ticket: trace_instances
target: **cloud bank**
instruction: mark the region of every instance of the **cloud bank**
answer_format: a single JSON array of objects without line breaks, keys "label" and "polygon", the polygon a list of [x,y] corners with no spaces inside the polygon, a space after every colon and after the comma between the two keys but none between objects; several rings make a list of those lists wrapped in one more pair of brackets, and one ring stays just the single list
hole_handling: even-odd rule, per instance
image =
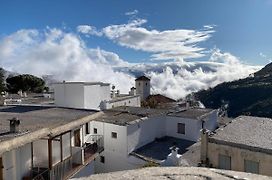
[{"label": "cloud bank", "polygon": [[[122,59],[114,52],[109,52],[99,48],[88,48],[78,34],[70,32],[66,32],[60,29],[52,28],[48,28],[44,30],[26,29],[15,32],[0,39],[0,62],[1,66],[10,71],[21,73],[29,73],[40,76],[45,75],[51,75],[56,79],[60,81],[64,80],[69,81],[99,81],[108,82],[113,84],[124,93],[128,91],[130,87],[134,86],[134,80],[135,76],[145,74],[151,78],[152,89],[152,93],[160,93],[176,99],[181,98],[191,92],[214,86],[222,82],[229,81],[245,77],[261,68],[260,67],[245,65],[238,58],[227,52],[222,52],[218,49],[214,49],[211,54],[209,60],[202,62],[195,62],[177,61],[165,63],[154,63],[132,64]],[[123,35],[124,32],[128,33],[127,26],[121,28],[120,35],[114,30],[108,27],[108,36],[111,35],[119,43],[123,43],[135,48],[145,49],[148,51],[161,52],[156,54],[159,56],[166,52],[155,45],[147,45],[151,42],[148,40],[157,36],[146,35],[147,42],[140,38],[138,42],[132,43],[127,43],[126,39]],[[202,38],[206,39],[210,35],[198,36],[192,35],[185,30],[186,34],[182,31],[176,31],[178,38],[180,33],[190,38],[184,42],[197,42]],[[137,26],[144,22],[134,21],[132,27],[145,32],[151,33]],[[155,38],[159,43],[163,41],[167,42],[166,35],[161,38]],[[187,51],[183,49],[187,54],[194,54],[190,49]],[[169,34],[169,32],[150,32],[156,34],[156,33]],[[170,45],[176,41],[169,38]],[[195,35],[196,31],[190,31]],[[135,40],[139,38],[134,37],[135,33],[133,36]]]},{"label": "cloud bank", "polygon": [[[205,41],[210,38],[212,33],[214,33],[213,26],[207,25],[201,30],[190,30],[186,29],[168,30],[163,31],[153,30],[149,30],[142,26],[148,21],[145,19],[133,19],[126,24],[116,25],[112,25],[105,27],[99,31],[99,34],[102,34],[109,39],[118,44],[122,46],[136,50],[140,50],[146,52],[152,53],[151,58],[153,60],[181,60],[191,58],[196,58],[203,57],[205,48],[199,47],[198,44]],[[84,34],[94,35],[94,33],[86,31],[79,31]],[[92,29],[93,25],[88,28]]]},{"label": "cloud bank", "polygon": [[1,39],[0,40],[0,65],[9,71],[21,73],[29,73],[40,76],[45,75],[53,75],[53,77],[60,81],[64,80],[71,81],[100,81],[111,82],[124,91],[128,91],[130,87],[134,85],[133,82],[134,77],[120,72],[115,72],[112,68],[112,66],[127,64],[116,54],[99,49],[90,49],[86,47],[84,43],[76,34],[63,32],[61,29],[49,29],[49,28],[44,31],[32,30],[21,30],[14,33]]}]

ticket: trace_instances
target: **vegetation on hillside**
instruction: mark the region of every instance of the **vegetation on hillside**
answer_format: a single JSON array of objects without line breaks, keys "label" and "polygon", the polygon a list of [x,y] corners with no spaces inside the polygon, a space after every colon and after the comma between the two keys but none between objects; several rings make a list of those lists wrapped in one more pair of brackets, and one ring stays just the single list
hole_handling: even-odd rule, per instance
[{"label": "vegetation on hillside", "polygon": [[216,87],[205,90],[200,91],[194,94],[196,98],[202,102],[207,108],[219,108],[223,105],[228,104],[227,112],[230,117],[236,117],[240,115],[248,115],[264,117],[268,117],[272,118],[272,64],[269,64],[261,70],[255,73],[254,72],[254,77],[250,77],[231,82],[228,82],[217,85]]}]

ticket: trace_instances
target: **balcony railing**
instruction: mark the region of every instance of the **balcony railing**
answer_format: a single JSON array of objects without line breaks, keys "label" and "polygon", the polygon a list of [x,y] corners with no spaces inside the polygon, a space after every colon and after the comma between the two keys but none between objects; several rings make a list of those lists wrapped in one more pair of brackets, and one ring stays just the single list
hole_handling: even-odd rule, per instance
[{"label": "balcony railing", "polygon": [[45,180],[49,179],[52,180],[67,179],[75,174],[80,171],[81,168],[85,165],[91,162],[95,157],[94,155],[103,151],[104,149],[103,136],[101,135],[90,135],[87,140],[83,147],[71,147],[76,149],[75,150],[70,157],[60,162],[53,166],[51,170],[47,168],[42,168],[34,167],[32,171],[32,179],[37,180]]},{"label": "balcony railing", "polygon": [[103,137],[102,135],[90,135],[86,141],[86,142],[83,147],[84,147],[84,161],[87,161],[91,156],[92,158],[93,154],[102,152],[104,150],[104,146]]}]

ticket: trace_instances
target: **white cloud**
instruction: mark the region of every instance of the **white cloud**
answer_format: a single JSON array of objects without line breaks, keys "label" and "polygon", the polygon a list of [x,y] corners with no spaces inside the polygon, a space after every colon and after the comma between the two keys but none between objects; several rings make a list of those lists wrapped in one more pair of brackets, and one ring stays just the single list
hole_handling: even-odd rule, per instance
[{"label": "white cloud", "polygon": [[122,68],[123,72],[135,74],[139,75],[145,73],[151,78],[152,92],[166,95],[172,98],[177,99],[181,98],[192,92],[195,92],[202,89],[206,89],[210,87],[213,87],[220,83],[235,80],[242,78],[248,77],[251,73],[255,72],[261,68],[261,66],[252,66],[244,64],[237,58],[231,54],[226,52],[222,52],[216,48],[212,53],[210,58],[208,61],[198,62],[178,62],[151,64],[141,64],[135,65],[126,69]]},{"label": "white cloud", "polygon": [[148,21],[145,19],[137,19],[133,18],[126,24],[116,25],[112,25],[105,27],[100,31],[95,30],[95,33],[92,32],[95,27],[89,27],[85,25],[82,32],[86,34],[94,35],[98,34],[99,36],[103,35],[118,44],[122,46],[130,48],[136,50],[140,50],[146,52],[152,53],[151,58],[153,60],[181,60],[191,58],[197,58],[205,56],[204,48],[198,46],[198,43],[203,42],[210,38],[212,33],[214,33],[214,25],[205,25],[203,30],[199,30],[181,29],[158,31],[160,30],[149,30],[142,26]]},{"label": "white cloud", "polygon": [[118,65],[127,64],[116,54],[99,49],[91,49],[87,48],[82,40],[73,33],[66,33],[58,29],[48,29],[44,31],[30,30],[21,30],[10,35],[0,39],[0,62],[1,66],[10,71],[21,73],[29,73],[40,76],[45,75],[53,75],[57,80],[78,81],[100,81],[113,83],[124,92],[126,92],[134,85],[132,76],[119,72],[115,72],[112,68],[113,65]]},{"label": "white cloud", "polygon": [[97,30],[96,27],[88,25],[79,25],[81,26],[77,26],[77,31],[80,33],[87,35],[87,36],[90,35],[102,36],[103,34],[103,33]]},{"label": "white cloud", "polygon": [[[124,92],[128,92],[129,88],[134,85],[134,77],[137,75],[145,74],[151,77],[152,93],[160,93],[176,99],[183,97],[191,92],[214,86],[222,82],[229,81],[245,77],[261,68],[260,67],[245,65],[238,58],[227,52],[222,52],[218,49],[214,49],[209,60],[204,62],[188,62],[184,61],[165,63],[156,63],[132,64],[120,58],[117,54],[103,50],[99,48],[93,49],[86,47],[84,41],[75,34],[64,32],[63,30],[52,28],[48,28],[44,31],[32,30],[21,30],[0,39],[0,65],[10,71],[21,73],[29,73],[40,76],[45,75],[51,75],[58,80],[77,81],[99,81],[108,82],[114,84]],[[131,22],[133,24],[139,24],[144,23],[142,20]],[[112,34],[113,38],[117,35]]]},{"label": "white cloud", "polygon": [[132,11],[126,12],[125,15],[129,16],[133,16],[138,14],[138,10],[134,10]]},{"label": "white cloud", "polygon": [[189,30],[185,29],[167,30],[162,31],[154,30],[149,30],[141,26],[148,21],[144,19],[135,19],[126,24],[116,25],[111,25],[106,27],[102,30],[104,35],[118,44],[122,46],[134,49],[152,53],[151,59],[156,60],[182,60],[188,58],[198,58],[203,56],[204,48],[196,46],[198,43],[203,42],[210,38],[214,31],[211,25],[208,29],[202,30]]}]

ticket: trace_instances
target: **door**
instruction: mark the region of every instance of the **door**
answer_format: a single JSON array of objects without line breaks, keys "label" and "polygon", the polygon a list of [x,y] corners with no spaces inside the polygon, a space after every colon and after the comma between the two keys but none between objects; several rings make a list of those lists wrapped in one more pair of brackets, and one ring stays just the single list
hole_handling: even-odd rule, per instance
[{"label": "door", "polygon": [[78,129],[74,131],[74,146],[81,147],[80,131],[80,129]]}]

